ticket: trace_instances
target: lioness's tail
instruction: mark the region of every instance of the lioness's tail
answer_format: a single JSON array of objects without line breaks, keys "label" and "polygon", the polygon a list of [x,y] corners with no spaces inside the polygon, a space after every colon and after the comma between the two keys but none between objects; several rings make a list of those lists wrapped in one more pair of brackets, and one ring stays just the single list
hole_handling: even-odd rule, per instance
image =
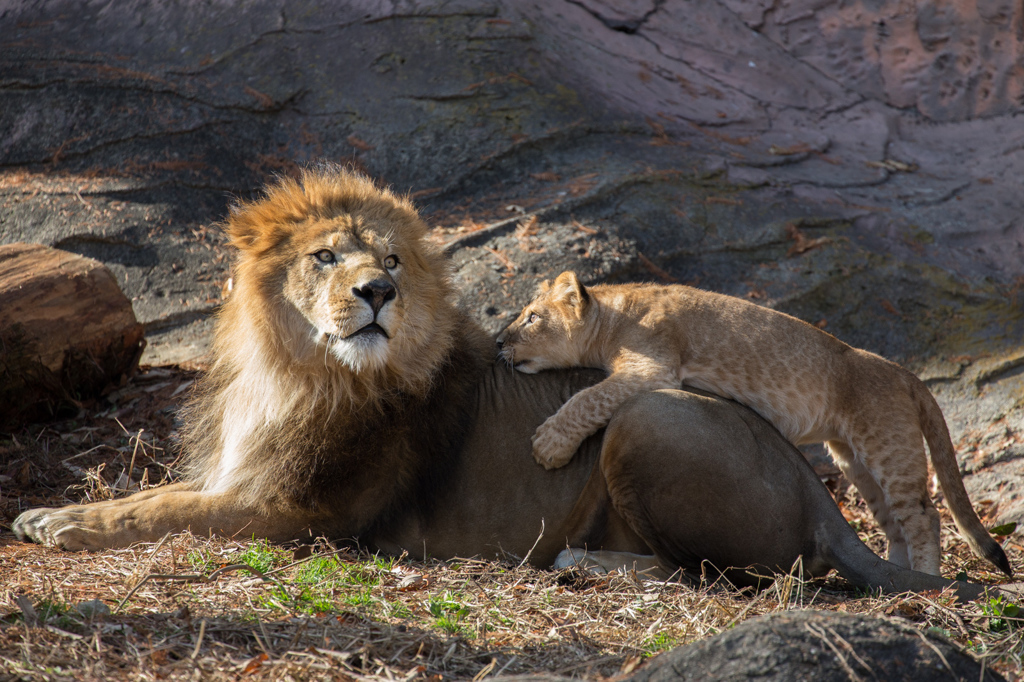
[{"label": "lioness's tail", "polygon": [[859,587],[879,589],[888,594],[895,594],[912,591],[943,590],[953,586],[959,599],[963,601],[975,600],[988,594],[994,596],[999,594],[998,588],[984,586],[963,581],[952,581],[939,576],[923,573],[895,565],[877,556],[861,541],[857,534],[842,518],[836,508],[840,520],[824,523],[819,537],[818,550],[832,568],[851,583]]},{"label": "lioness's tail", "polygon": [[1013,574],[1007,557],[1001,546],[984,528],[971,503],[962,480],[948,428],[937,402],[923,383],[914,380],[913,384],[918,404],[921,427],[930,452],[931,459],[948,507],[961,534],[971,548],[977,555],[986,559],[1011,578]]}]

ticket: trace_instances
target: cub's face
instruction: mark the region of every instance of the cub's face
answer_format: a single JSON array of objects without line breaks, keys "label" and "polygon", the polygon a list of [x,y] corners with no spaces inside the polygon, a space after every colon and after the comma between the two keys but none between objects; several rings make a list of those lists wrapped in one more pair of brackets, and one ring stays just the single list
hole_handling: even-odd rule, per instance
[{"label": "cub's face", "polygon": [[537,297],[527,305],[516,319],[500,333],[496,340],[499,347],[499,357],[520,372],[531,374],[546,369],[576,366],[580,364],[581,354],[579,343],[584,324],[583,309],[587,299],[573,276],[576,287],[563,285],[561,275],[553,286],[546,282],[542,283]]}]

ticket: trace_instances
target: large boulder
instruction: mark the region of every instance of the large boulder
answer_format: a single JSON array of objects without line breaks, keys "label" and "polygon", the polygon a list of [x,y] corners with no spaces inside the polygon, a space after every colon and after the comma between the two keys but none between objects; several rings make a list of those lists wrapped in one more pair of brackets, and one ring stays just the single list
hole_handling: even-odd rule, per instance
[{"label": "large boulder", "polygon": [[12,426],[23,420],[45,418],[122,385],[136,369],[145,344],[142,325],[136,320],[131,303],[121,291],[109,269],[94,259],[35,244],[16,243],[0,246],[0,426]]},{"label": "large boulder", "polygon": [[[1006,679],[969,655],[939,634],[927,633],[890,619],[826,611],[801,610],[779,612],[746,621],[724,632],[661,654],[629,676],[616,678],[623,682],[833,682],[887,681],[916,682],[983,680],[998,682]],[[510,676],[506,682],[560,682],[569,679],[551,674]]]},{"label": "large boulder", "polygon": [[1002,676],[992,671],[941,636],[923,632],[892,620],[869,616],[823,611],[803,610],[777,613],[752,619],[725,632],[688,646],[680,647],[659,657],[630,677],[630,682],[738,682],[756,679],[762,682],[852,682],[859,680],[899,680],[903,682],[932,682],[936,680],[1004,680]]}]

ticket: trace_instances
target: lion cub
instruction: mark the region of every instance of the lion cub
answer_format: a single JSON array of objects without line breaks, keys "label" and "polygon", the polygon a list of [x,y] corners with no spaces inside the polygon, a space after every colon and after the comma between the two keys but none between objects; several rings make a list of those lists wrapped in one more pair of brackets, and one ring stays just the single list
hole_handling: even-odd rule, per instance
[{"label": "lion cub", "polygon": [[543,282],[539,294],[497,338],[501,356],[518,371],[531,373],[550,368],[581,366],[601,368],[609,372],[607,379],[578,393],[536,430],[533,441],[535,459],[548,469],[566,465],[584,439],[606,425],[614,412],[626,399],[640,392],[689,384],[750,406],[795,444],[824,441],[847,477],[855,484],[888,537],[890,562],[935,575],[940,575],[940,520],[929,496],[927,463],[923,442],[927,442],[935,471],[955,521],[972,550],[1011,576],[1011,569],[1001,546],[987,533],[972,507],[962,481],[947,427],[938,405],[924,384],[908,371],[872,353],[850,347],[830,335],[791,316],[732,297],[679,285],[663,286],[642,284],[583,286],[573,272],[564,272],[551,284]]}]

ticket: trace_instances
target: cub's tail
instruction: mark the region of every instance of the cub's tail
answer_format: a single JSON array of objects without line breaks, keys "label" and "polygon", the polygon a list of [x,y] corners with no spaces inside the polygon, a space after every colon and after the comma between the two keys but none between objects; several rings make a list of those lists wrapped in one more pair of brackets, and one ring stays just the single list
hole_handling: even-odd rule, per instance
[{"label": "cub's tail", "polygon": [[916,379],[913,383],[918,404],[921,427],[930,452],[932,463],[948,506],[961,535],[976,554],[986,559],[1009,577],[1014,575],[1004,550],[983,526],[970,501],[961,476],[946,422],[936,401],[925,385]]}]

